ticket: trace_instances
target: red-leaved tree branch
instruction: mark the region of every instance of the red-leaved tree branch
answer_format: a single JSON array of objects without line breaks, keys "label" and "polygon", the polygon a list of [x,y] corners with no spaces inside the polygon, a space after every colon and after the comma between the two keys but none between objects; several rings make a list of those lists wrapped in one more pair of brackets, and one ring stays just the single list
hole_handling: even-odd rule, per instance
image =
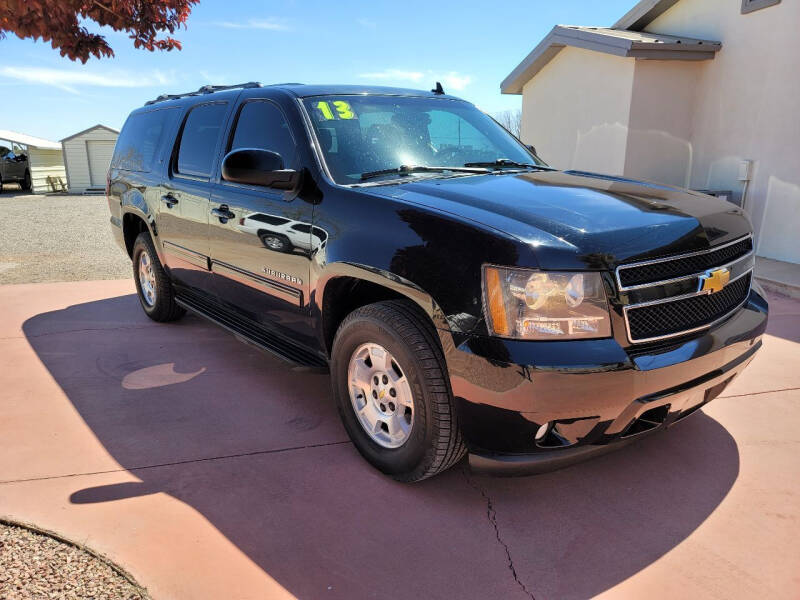
[{"label": "red-leaved tree branch", "polygon": [[185,25],[192,8],[199,0],[0,0],[0,40],[10,31],[21,38],[41,39],[48,42],[64,56],[85,63],[92,55],[98,58],[114,56],[114,52],[104,37],[90,32],[80,24],[80,20],[90,20],[118,31],[128,33],[136,47],[151,51],[181,49],[181,43],[171,36],[179,28]]}]

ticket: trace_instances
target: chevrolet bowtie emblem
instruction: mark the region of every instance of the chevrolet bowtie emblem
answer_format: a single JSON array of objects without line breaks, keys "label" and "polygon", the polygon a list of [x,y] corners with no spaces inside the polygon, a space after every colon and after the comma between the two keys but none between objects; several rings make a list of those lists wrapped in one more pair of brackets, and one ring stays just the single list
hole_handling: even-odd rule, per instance
[{"label": "chevrolet bowtie emblem", "polygon": [[705,292],[712,294],[719,292],[727,285],[730,279],[730,271],[726,268],[717,269],[706,271],[699,279],[699,287],[698,291]]}]

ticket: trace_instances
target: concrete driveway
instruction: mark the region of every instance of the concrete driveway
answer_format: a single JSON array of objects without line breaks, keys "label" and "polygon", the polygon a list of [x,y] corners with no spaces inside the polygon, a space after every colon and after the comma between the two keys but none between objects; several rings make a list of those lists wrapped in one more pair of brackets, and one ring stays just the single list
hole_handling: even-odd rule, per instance
[{"label": "concrete driveway", "polygon": [[141,312],[129,281],[0,285],[0,392],[3,401],[0,416],[0,515],[35,523],[93,547],[129,569],[156,599],[281,598],[566,598],[608,597],[798,598],[800,583],[800,303],[776,297],[763,350],[746,373],[706,409],[668,431],[607,456],[559,472],[522,479],[474,477],[462,466],[415,486],[395,483],[372,470],[349,444],[332,406],[328,376],[299,373],[192,316],[170,326],[151,323]]}]

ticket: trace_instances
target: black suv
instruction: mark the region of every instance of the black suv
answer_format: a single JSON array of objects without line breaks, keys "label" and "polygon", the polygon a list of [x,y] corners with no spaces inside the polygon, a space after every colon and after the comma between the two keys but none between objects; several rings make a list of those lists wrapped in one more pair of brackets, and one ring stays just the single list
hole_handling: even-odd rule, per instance
[{"label": "black suv", "polygon": [[754,258],[751,223],[740,208],[711,196],[671,187],[582,172],[556,171],[474,105],[443,93],[390,88],[253,83],[156,98],[130,115],[119,137],[109,175],[108,199],[114,233],[131,258],[142,308],[155,321],[172,321],[189,309],[302,368],[330,370],[334,397],[346,429],[362,456],[380,470],[402,481],[420,480],[448,468],[469,452],[471,467],[517,474],[561,466],[672,425],[716,397],[746,366],[760,347],[767,320],[767,301],[752,278]]}]

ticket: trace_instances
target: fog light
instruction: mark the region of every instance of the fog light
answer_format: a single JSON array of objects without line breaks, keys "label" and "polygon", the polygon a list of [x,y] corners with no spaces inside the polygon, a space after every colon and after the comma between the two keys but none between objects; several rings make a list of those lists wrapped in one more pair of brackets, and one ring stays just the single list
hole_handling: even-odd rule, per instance
[{"label": "fog light", "polygon": [[549,426],[549,421],[539,427],[535,435],[535,440],[538,441],[542,440],[548,432]]}]

